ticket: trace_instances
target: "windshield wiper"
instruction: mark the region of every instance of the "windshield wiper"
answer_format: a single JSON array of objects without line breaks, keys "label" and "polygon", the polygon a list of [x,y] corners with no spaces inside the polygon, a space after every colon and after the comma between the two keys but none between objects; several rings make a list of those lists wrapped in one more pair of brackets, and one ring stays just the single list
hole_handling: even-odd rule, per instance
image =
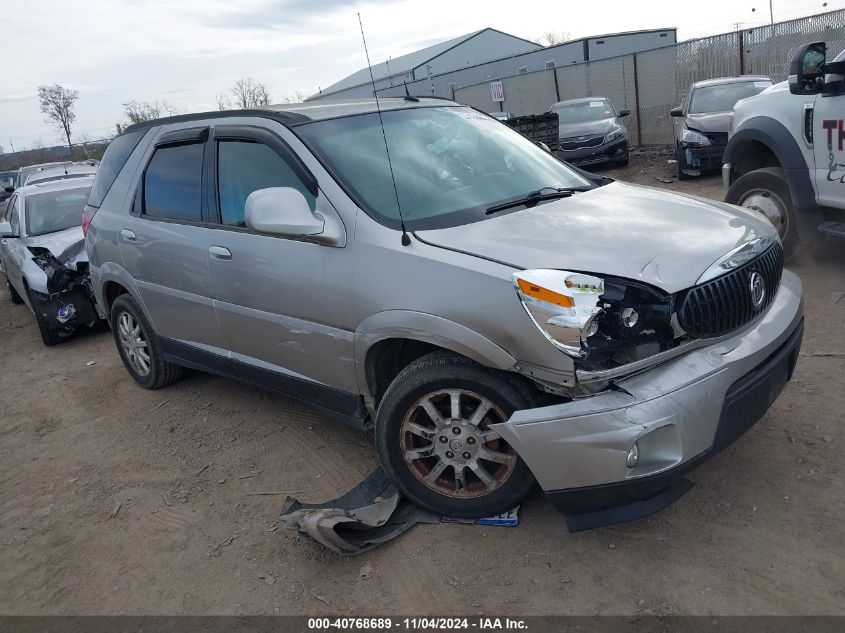
[{"label": "windshield wiper", "polygon": [[541,201],[569,197],[575,193],[587,190],[582,188],[560,188],[548,186],[531,192],[521,197],[489,207],[485,210],[488,215],[496,212],[523,205],[530,208]]}]

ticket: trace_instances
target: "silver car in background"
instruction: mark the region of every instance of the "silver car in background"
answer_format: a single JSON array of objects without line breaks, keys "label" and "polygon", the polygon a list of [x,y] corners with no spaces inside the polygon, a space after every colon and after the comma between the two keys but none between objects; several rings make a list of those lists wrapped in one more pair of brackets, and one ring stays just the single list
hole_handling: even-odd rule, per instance
[{"label": "silver car in background", "polygon": [[558,114],[559,130],[559,143],[555,153],[559,158],[574,165],[583,166],[613,163],[623,166],[629,163],[629,146],[628,131],[621,119],[630,115],[630,109],[618,111],[607,97],[588,97],[557,102],[548,110]]},{"label": "silver car in background", "polygon": [[772,79],[764,76],[743,75],[738,77],[726,77],[696,82],[690,85],[681,105],[671,110],[670,114],[673,118],[675,149],[679,180],[684,180],[708,171],[720,170],[729,132],[729,117],[738,100],[758,94],[773,85]]},{"label": "silver car in background", "polygon": [[760,214],[725,204],[624,183],[574,170],[513,130],[478,111],[441,99],[364,100],[332,101],[180,116],[133,125],[111,143],[96,177],[83,219],[98,310],[111,324],[117,349],[130,376],[143,388],[158,389],[176,381],[187,366],[282,391],[360,428],[374,428],[378,455],[389,478],[414,502],[442,515],[484,517],[512,508],[538,483],[557,506],[571,513],[628,504],[627,518],[654,511],[679,497],[684,474],[735,440],[765,413],[793,373],[803,330],[802,286],[798,276],[782,269],[782,252],[775,230]]},{"label": "silver car in background", "polygon": [[78,326],[91,326],[99,321],[94,305],[88,274],[88,258],[85,250],[81,225],[81,217],[92,183],[90,177],[24,186],[16,190],[9,199],[4,215],[0,219],[0,261],[12,303],[25,304],[34,314],[42,340],[48,346],[54,345],[69,337]]}]

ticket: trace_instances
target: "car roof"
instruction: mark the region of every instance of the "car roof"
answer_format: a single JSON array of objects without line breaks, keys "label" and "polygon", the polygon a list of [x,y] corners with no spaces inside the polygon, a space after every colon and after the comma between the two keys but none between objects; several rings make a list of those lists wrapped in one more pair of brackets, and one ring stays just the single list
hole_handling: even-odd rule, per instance
[{"label": "car roof", "polygon": [[409,99],[402,97],[387,97],[377,99],[368,98],[333,100],[327,99],[316,102],[270,105],[257,108],[206,112],[173,116],[141,122],[128,127],[124,130],[123,134],[158,126],[199,120],[245,116],[259,116],[273,119],[288,127],[292,127],[310,122],[356,115],[396,110],[443,106],[460,106],[462,105],[447,99],[435,97],[413,97]]},{"label": "car roof", "polygon": [[94,174],[84,177],[49,181],[42,183],[29,184],[19,188],[14,192],[25,196],[38,193],[60,191],[81,188],[92,185],[94,178]]},{"label": "car roof", "polygon": [[53,178],[58,175],[87,174],[95,174],[97,170],[98,166],[86,164],[72,163],[61,166],[48,167],[28,175],[27,184],[36,179],[49,178]]},{"label": "car roof", "polygon": [[589,102],[590,101],[600,101],[598,100],[610,101],[607,97],[601,96],[591,96],[593,97],[588,97],[572,99],[562,101],[554,103],[552,107],[563,105],[570,105]]},{"label": "car roof", "polygon": [[760,75],[742,75],[740,76],[715,78],[696,82],[692,84],[692,88],[696,88],[708,86],[729,84],[734,83],[740,83],[756,81],[764,81],[773,83],[771,78]]}]

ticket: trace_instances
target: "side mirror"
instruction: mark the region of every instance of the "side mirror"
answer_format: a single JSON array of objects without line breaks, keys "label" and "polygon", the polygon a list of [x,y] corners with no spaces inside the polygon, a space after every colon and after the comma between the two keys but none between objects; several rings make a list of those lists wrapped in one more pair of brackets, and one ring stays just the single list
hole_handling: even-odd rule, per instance
[{"label": "side mirror", "polygon": [[788,81],[791,94],[800,95],[810,95],[822,93],[824,87],[824,67],[826,59],[826,44],[822,42],[815,42],[803,46],[797,50],[790,64]]},{"label": "side mirror", "polygon": [[254,191],[247,198],[245,205],[245,221],[248,228],[261,233],[291,237],[315,236],[323,232],[325,221],[320,215],[312,211],[304,195],[296,189],[289,187],[274,187]]},{"label": "side mirror", "polygon": [[0,239],[16,237],[13,233],[9,222],[4,220],[5,221],[0,221]]},{"label": "side mirror", "polygon": [[671,110],[670,111],[670,116],[675,117],[683,117],[684,115],[682,107],[676,107]]},{"label": "side mirror", "polygon": [[628,109],[624,109],[619,111],[618,116],[621,117],[626,117],[630,115],[631,111]]}]

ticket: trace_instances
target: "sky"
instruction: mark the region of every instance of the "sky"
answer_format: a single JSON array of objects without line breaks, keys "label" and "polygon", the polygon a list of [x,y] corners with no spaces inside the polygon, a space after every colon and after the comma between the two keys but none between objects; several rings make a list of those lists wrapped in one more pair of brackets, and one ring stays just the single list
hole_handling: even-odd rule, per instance
[{"label": "sky", "polygon": [[[680,40],[735,30],[738,23],[747,28],[769,22],[769,0],[604,0],[600,3],[544,0],[360,0],[41,0],[23,5],[8,15],[0,46],[3,70],[0,81],[0,146],[6,151],[59,144],[59,133],[40,113],[36,96],[38,85],[58,83],[78,91],[73,138],[95,140],[113,135],[116,122],[126,123],[122,104],[131,101],[165,101],[180,112],[216,110],[216,95],[227,92],[238,78],[250,77],[267,85],[274,103],[299,93],[309,95],[366,66],[357,17],[361,14],[373,63],[489,26],[533,41],[548,31],[566,33],[571,39],[629,30],[677,27]],[[845,8],[845,0],[772,0],[775,21]]]}]

